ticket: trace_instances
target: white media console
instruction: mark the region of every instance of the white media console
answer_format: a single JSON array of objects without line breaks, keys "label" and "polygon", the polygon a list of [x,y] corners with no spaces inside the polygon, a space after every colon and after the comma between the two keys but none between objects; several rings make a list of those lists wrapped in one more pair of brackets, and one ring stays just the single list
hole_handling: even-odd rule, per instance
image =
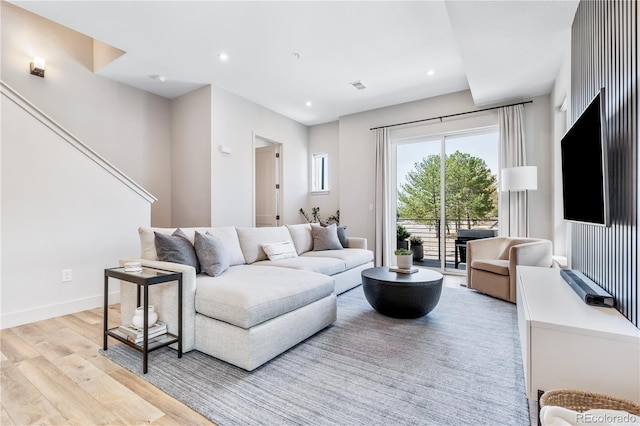
[{"label": "white media console", "polygon": [[640,330],[614,308],[598,307],[587,305],[560,276],[560,269],[517,266],[517,310],[527,396],[530,402],[538,402],[538,392],[556,389],[576,389],[607,394],[631,400],[640,403]]}]

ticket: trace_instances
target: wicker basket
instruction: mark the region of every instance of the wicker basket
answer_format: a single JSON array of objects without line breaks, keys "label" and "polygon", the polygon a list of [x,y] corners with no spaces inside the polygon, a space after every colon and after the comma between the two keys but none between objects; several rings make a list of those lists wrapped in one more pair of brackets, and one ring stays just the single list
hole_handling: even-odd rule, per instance
[{"label": "wicker basket", "polygon": [[561,389],[545,392],[540,399],[540,408],[547,406],[558,406],[575,411],[584,412],[593,409],[607,409],[624,411],[640,417],[640,405],[631,401],[603,394],[569,389]]}]

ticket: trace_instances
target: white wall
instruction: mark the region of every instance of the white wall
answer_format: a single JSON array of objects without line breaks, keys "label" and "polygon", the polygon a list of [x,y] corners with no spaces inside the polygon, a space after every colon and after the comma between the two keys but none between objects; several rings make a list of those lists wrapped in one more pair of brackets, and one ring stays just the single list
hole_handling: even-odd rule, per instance
[{"label": "white wall", "polygon": [[171,221],[173,227],[210,226],[211,218],[211,87],[207,86],[171,100]]},{"label": "white wall", "polygon": [[[8,85],[100,155],[158,198],[152,206],[140,197],[65,142],[43,130],[42,126],[25,117],[3,98],[2,111],[2,166],[1,293],[2,328],[14,325],[101,306],[103,301],[103,269],[116,265],[120,258],[139,255],[137,227],[146,225],[169,226],[171,221],[170,118],[170,102],[166,99],[105,79],[92,73],[94,40],[1,1],[1,79]],[[29,75],[29,64],[36,55],[46,58],[46,78]],[[73,270],[73,281],[61,284],[62,269]],[[115,284],[111,290],[117,294],[118,288]]]},{"label": "white wall", "polygon": [[[326,152],[329,156],[329,193],[324,193],[310,194],[308,205],[302,206],[309,215],[312,207],[320,207],[320,216],[325,219],[335,214],[340,205],[340,176],[339,172],[340,166],[339,145],[339,121],[314,126],[309,128],[309,149],[308,168],[309,192],[311,188],[312,154]],[[301,221],[305,220],[300,217]]]},{"label": "white wall", "polygon": [[[211,91],[212,136],[211,205],[211,226],[235,225],[240,226],[252,226],[254,219],[254,196],[253,192],[254,172],[254,136],[282,144],[283,179],[281,192],[284,197],[282,223],[299,223],[299,208],[307,205],[308,193],[308,128],[303,125],[238,96],[212,86]],[[231,148],[230,155],[219,152],[219,144]]]},{"label": "white wall", "polygon": [[[93,39],[35,15],[2,0],[0,4],[1,18],[1,76],[2,80],[78,138],[154,195],[159,200],[152,205],[152,223],[157,226],[171,226],[170,126],[171,122],[170,100],[100,77],[93,73]],[[46,58],[46,74],[44,79],[29,74],[29,65],[35,55]]]},{"label": "white wall", "polygon": [[[551,119],[553,128],[552,156],[553,168],[553,232],[554,254],[561,256],[568,256],[569,245],[568,243],[569,239],[567,233],[570,228],[563,218],[562,173],[560,142],[569,127],[569,122],[571,115],[571,49],[570,40],[567,43],[566,52],[552,92],[550,96]],[[566,111],[560,111],[560,107],[563,103],[566,98]]]},{"label": "white wall", "polygon": [[[1,327],[5,328],[101,306],[103,302],[103,272],[105,268],[117,266],[122,257],[139,257],[137,226],[149,226],[150,203],[107,171],[10,100],[2,94],[1,159],[1,266]],[[72,269],[72,281],[63,283],[61,275],[64,269]],[[109,290],[114,296],[112,302],[118,301],[119,287],[115,282]]]},{"label": "white wall", "polygon": [[[366,237],[373,248],[374,238],[374,212],[369,209],[369,205],[374,203],[375,161],[375,149],[374,134],[369,128],[380,126],[457,113],[476,109],[469,91],[461,92],[341,117],[339,122],[340,198],[341,224],[349,226],[349,235]],[[550,145],[549,96],[534,98],[534,103],[525,105],[525,121],[528,163],[539,167],[539,190],[531,192],[530,199],[532,210],[530,226],[530,234],[535,237],[551,238],[549,219],[551,215],[552,197],[550,185]],[[451,119],[446,119],[444,123],[432,122],[391,130],[390,138],[395,138],[494,125],[498,123],[496,111]]]}]

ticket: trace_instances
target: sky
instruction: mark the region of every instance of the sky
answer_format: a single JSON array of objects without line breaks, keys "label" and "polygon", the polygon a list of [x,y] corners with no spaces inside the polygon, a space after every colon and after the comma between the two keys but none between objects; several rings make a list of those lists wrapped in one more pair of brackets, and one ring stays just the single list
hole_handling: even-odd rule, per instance
[{"label": "sky", "polygon": [[[451,154],[458,150],[483,159],[494,175],[498,178],[499,160],[498,132],[473,135],[466,134],[461,136],[451,136],[446,138],[446,153]],[[405,177],[414,167],[415,163],[430,155],[440,153],[440,138],[430,140],[426,137],[421,140],[412,139],[412,143],[398,144],[397,153],[397,171],[398,187],[405,182]]]}]

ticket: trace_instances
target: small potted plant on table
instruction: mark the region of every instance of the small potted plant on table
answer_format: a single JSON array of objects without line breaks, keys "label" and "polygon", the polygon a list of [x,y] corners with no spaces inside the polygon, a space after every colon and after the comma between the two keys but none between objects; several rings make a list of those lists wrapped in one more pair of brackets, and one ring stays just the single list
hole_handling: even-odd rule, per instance
[{"label": "small potted plant on table", "polygon": [[423,240],[418,236],[412,236],[410,239],[410,247],[411,251],[413,254],[413,260],[420,260],[424,257]]},{"label": "small potted plant on table", "polygon": [[413,256],[411,251],[407,249],[403,248],[398,248],[400,249],[395,250],[394,254],[396,255],[397,263],[398,268],[405,269],[411,269],[412,265],[412,260]]}]

